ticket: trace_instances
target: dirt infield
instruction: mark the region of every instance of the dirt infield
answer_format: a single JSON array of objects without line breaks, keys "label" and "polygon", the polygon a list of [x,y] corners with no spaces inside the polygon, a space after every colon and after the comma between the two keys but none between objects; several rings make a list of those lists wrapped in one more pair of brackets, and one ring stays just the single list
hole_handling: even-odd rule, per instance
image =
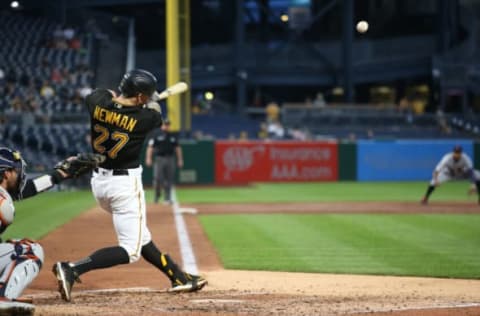
[{"label": "dirt infield", "polygon": [[[259,315],[365,315],[480,315],[480,280],[459,280],[445,279],[319,274],[224,270],[216,253],[202,229],[195,215],[188,214],[184,215],[199,267],[209,281],[209,285],[199,293],[172,295],[164,291],[169,285],[166,278],[153,267],[143,262],[102,270],[94,271],[82,276],[83,283],[75,285],[72,303],[63,303],[56,291],[56,282],[50,270],[53,263],[58,260],[78,260],[100,247],[114,245],[116,241],[109,214],[98,209],[92,209],[71,222],[56,230],[40,241],[46,250],[46,262],[39,276],[27,291],[25,296],[33,298],[36,305],[36,315]],[[446,213],[454,209],[464,213],[480,213],[480,207],[465,203],[435,203],[426,207],[413,203],[317,203],[283,204],[227,205],[192,205],[202,214],[212,213],[261,212],[291,212],[406,213],[414,212],[431,213]],[[181,258],[171,209],[167,207],[148,205],[148,222],[154,239],[162,250],[168,252],[175,258]]]}]

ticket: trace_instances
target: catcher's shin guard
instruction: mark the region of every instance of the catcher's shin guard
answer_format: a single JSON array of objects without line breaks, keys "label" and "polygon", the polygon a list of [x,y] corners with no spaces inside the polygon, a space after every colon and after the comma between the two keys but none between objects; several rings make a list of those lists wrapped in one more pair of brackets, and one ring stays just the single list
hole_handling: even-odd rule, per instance
[{"label": "catcher's shin guard", "polygon": [[14,249],[14,253],[12,255],[12,260],[6,267],[0,277],[0,297],[5,297],[9,299],[15,299],[19,297],[27,286],[32,282],[39,273],[44,260],[44,255],[42,247],[37,243],[25,239],[21,240],[10,241]]}]

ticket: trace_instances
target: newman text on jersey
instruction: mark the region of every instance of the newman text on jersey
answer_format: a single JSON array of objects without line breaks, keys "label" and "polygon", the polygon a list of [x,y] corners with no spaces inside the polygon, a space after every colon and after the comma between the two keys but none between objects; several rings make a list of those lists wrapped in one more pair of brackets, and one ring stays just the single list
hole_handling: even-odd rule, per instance
[{"label": "newman text on jersey", "polygon": [[137,119],[132,118],[127,115],[114,112],[108,110],[100,107],[96,106],[93,114],[93,118],[99,121],[111,124],[132,132],[137,123]]}]

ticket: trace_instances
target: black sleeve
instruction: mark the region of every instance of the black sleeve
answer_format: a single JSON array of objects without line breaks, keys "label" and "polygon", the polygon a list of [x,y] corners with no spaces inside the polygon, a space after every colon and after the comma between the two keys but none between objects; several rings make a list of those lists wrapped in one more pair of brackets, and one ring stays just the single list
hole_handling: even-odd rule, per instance
[{"label": "black sleeve", "polygon": [[36,195],[38,192],[33,182],[34,181],[30,179],[28,180],[27,180],[24,188],[21,195],[23,200],[24,199],[25,199]]},{"label": "black sleeve", "polygon": [[149,109],[147,110],[151,112],[151,115],[153,128],[160,128],[163,124],[163,119],[162,114],[154,110]]},{"label": "black sleeve", "polygon": [[90,94],[85,98],[85,103],[87,107],[89,112],[91,113],[96,105],[100,105],[104,106],[110,103],[111,103],[112,97],[113,97],[110,91],[106,89],[96,89]]},{"label": "black sleeve", "polygon": [[53,175],[46,174],[36,178],[27,180],[21,194],[21,199],[29,198],[36,195],[41,192],[45,191],[53,187],[55,183],[58,183],[58,179]]}]

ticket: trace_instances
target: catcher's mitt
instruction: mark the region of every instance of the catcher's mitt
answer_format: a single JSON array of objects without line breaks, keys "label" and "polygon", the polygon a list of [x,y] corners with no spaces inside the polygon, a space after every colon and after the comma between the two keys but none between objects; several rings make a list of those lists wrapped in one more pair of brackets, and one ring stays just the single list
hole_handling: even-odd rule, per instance
[{"label": "catcher's mitt", "polygon": [[54,167],[56,171],[60,170],[64,172],[67,176],[63,178],[75,178],[98,167],[98,165],[105,161],[106,157],[102,155],[93,153],[80,153],[75,156],[65,159],[57,163]]}]

